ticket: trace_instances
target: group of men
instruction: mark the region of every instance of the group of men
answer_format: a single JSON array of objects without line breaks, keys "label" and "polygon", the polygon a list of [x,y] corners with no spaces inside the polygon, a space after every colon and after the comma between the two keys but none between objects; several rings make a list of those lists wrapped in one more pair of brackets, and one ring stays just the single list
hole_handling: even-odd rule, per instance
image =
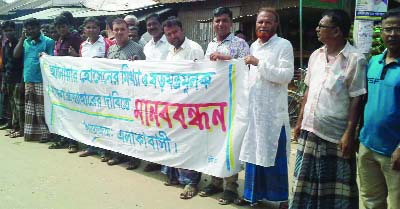
[{"label": "group of men", "polygon": [[[289,123],[287,96],[287,87],[293,76],[294,68],[293,48],[289,41],[278,36],[279,14],[272,8],[261,8],[257,16],[256,27],[257,40],[249,47],[246,41],[231,34],[232,22],[232,13],[228,8],[220,7],[213,11],[213,24],[216,37],[209,43],[205,53],[200,45],[186,37],[179,18],[171,17],[163,22],[157,14],[150,14],[145,18],[148,38],[139,39],[137,27],[138,23],[134,16],[128,15],[125,19],[117,18],[108,26],[112,31],[112,40],[100,36],[100,23],[96,18],[88,17],[83,24],[86,41],[71,27],[71,16],[65,14],[55,18],[54,25],[57,34],[50,38],[42,34],[39,20],[29,19],[24,22],[24,32],[18,41],[15,35],[15,24],[11,21],[5,21],[2,26],[7,41],[3,48],[3,60],[5,75],[4,89],[9,95],[12,112],[12,128],[9,135],[14,137],[23,136],[28,141],[48,142],[52,138],[51,149],[68,148],[70,153],[78,152],[78,143],[72,139],[50,135],[44,119],[42,78],[39,63],[39,56],[44,53],[56,56],[74,56],[128,60],[204,60],[218,61],[234,59],[242,59],[250,66],[249,73],[250,90],[249,97],[249,123],[240,154],[240,160],[246,163],[243,198],[238,195],[238,174],[225,178],[212,177],[209,185],[199,191],[198,186],[202,174],[196,171],[167,167],[151,163],[146,166],[145,171],[161,170],[169,177],[164,185],[185,185],[180,198],[189,199],[198,194],[203,197],[223,193],[217,202],[224,205],[234,203],[239,205],[254,204],[264,199],[279,202],[279,207],[296,209],[311,208],[341,208],[354,209],[358,208],[357,164],[360,181],[360,191],[364,206],[369,209],[388,208],[387,197],[391,209],[399,208],[400,204],[400,76],[400,10],[388,11],[382,19],[382,37],[387,48],[383,54],[372,57],[368,65],[365,56],[357,51],[346,39],[349,33],[351,21],[347,13],[341,10],[329,10],[324,13],[316,29],[319,41],[324,45],[311,55],[305,80],[307,86],[299,118],[294,130],[294,138],[299,139],[294,175],[293,197],[289,202],[288,169],[288,152],[290,148],[291,129]],[[84,157],[99,153],[102,161],[112,165],[128,161],[128,169],[138,169],[141,160],[93,147],[88,147],[79,156]],[[359,158],[356,165],[357,127],[361,128]],[[358,127],[361,117],[363,123]]]}]

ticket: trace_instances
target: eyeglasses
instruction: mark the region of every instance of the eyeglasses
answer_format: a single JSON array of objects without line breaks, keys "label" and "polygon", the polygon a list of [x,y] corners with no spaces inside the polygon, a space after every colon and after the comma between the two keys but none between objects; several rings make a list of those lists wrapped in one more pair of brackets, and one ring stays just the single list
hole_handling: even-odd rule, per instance
[{"label": "eyeglasses", "polygon": [[396,34],[400,34],[400,27],[389,27],[387,28],[382,28],[382,31],[387,34],[392,34],[392,33]]},{"label": "eyeglasses", "polygon": [[330,26],[319,24],[318,23],[317,28],[335,28],[338,26]]}]

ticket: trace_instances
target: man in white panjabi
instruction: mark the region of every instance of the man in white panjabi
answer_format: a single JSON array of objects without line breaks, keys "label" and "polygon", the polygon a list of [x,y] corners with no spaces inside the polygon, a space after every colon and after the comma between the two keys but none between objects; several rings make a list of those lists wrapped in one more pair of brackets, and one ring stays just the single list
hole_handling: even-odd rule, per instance
[{"label": "man in white panjabi", "polygon": [[256,32],[258,39],[250,46],[250,56],[245,57],[245,63],[251,65],[250,70],[249,121],[249,126],[244,139],[239,159],[246,162],[244,196],[244,200],[252,204],[264,199],[271,201],[281,202],[280,208],[287,208],[288,192],[288,154],[290,143],[290,130],[287,97],[287,87],[293,76],[294,70],[294,59],[292,46],[288,40],[281,38],[276,35],[277,28],[279,24],[279,17],[277,12],[271,8],[260,8],[256,22]]}]

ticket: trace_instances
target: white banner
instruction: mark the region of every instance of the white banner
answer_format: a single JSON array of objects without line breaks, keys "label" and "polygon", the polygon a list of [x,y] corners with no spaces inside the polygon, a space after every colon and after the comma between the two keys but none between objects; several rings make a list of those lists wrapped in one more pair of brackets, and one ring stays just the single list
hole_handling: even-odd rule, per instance
[{"label": "white banner", "polygon": [[44,88],[46,121],[51,132],[94,146],[168,166],[190,169],[218,177],[227,177],[240,171],[239,155],[243,137],[247,127],[248,95],[248,70],[242,59],[228,62],[205,62],[182,61],[178,62],[156,61],[131,61],[103,59],[42,56],[41,61]]}]

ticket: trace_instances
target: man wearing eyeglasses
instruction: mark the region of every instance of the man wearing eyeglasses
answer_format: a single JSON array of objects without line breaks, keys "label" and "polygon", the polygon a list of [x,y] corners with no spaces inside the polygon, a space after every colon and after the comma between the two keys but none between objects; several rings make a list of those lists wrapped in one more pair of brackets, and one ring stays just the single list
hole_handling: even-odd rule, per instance
[{"label": "man wearing eyeglasses", "polygon": [[347,42],[351,21],[349,15],[342,10],[327,10],[323,15],[316,29],[318,39],[324,46],[314,51],[309,60],[308,70],[305,80],[307,87],[298,121],[294,129],[294,137],[299,139],[294,176],[294,193],[290,205],[290,209],[302,209],[306,208],[323,209],[353,209],[358,208],[358,190],[356,180],[356,159],[355,155],[356,129],[362,105],[361,98],[366,92],[365,76],[366,58]]},{"label": "man wearing eyeglasses", "polygon": [[400,207],[400,107],[400,20],[400,8],[394,10],[390,10],[382,17],[382,38],[385,45],[386,49],[383,53],[372,57],[368,66],[367,75],[368,97],[364,112],[364,125],[361,131],[360,138],[360,144],[358,167],[359,165],[360,189],[361,198],[365,208],[372,209],[386,208],[393,209]]}]

